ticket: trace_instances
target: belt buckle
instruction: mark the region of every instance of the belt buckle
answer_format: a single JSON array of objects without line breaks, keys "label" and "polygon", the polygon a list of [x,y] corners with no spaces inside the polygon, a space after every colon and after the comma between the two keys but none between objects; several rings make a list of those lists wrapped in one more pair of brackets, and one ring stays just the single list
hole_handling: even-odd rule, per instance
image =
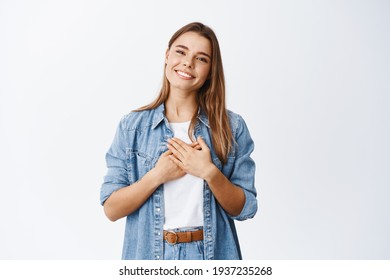
[{"label": "belt buckle", "polygon": [[[166,241],[171,245],[175,245],[176,244],[178,240],[178,236],[176,232],[169,230],[167,230],[165,236],[164,236]],[[175,240],[172,242],[169,241],[167,237],[168,234],[173,234],[175,236]]]}]

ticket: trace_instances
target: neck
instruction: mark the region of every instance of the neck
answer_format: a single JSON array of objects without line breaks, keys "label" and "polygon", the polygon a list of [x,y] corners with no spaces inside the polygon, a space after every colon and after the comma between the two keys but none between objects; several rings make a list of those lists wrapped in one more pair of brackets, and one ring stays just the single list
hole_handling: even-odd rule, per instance
[{"label": "neck", "polygon": [[185,122],[191,120],[198,107],[195,94],[181,94],[176,92],[174,93],[170,92],[169,96],[165,102],[165,114],[169,122]]}]

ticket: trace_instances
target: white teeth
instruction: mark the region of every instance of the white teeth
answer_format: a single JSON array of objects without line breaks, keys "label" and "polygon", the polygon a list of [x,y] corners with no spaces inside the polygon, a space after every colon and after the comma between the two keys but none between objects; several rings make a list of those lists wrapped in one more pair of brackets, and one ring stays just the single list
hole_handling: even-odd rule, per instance
[{"label": "white teeth", "polygon": [[186,73],[181,71],[177,71],[179,75],[189,78],[192,78],[192,76]]}]

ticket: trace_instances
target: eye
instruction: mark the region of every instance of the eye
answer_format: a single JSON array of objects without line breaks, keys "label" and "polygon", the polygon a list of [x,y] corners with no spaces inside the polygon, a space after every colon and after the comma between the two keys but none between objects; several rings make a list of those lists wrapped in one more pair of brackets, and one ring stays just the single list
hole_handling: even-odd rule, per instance
[{"label": "eye", "polygon": [[204,63],[208,63],[208,59],[204,57],[198,57],[198,60]]},{"label": "eye", "polygon": [[185,54],[184,51],[180,50],[176,50],[176,54],[177,53],[181,55],[184,55]]}]

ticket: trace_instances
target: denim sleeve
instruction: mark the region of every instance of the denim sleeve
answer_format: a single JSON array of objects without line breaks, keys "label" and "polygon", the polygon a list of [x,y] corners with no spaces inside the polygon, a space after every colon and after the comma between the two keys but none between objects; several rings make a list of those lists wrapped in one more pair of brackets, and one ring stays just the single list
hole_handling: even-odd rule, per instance
[{"label": "denim sleeve", "polygon": [[255,163],[250,156],[254,149],[254,144],[244,120],[238,115],[237,124],[237,129],[235,139],[236,156],[230,180],[233,184],[242,188],[246,197],[244,206],[240,214],[236,216],[229,216],[233,219],[240,220],[245,220],[251,218],[253,218],[257,211],[258,206],[256,197],[257,193],[255,187]]},{"label": "denim sleeve", "polygon": [[100,203],[103,205],[107,198],[115,191],[123,187],[130,185],[130,181],[129,183],[126,161],[126,135],[124,132],[124,119],[123,117],[119,125],[118,125],[114,139],[106,155],[106,160],[107,172],[103,183],[101,187],[100,196]]}]

